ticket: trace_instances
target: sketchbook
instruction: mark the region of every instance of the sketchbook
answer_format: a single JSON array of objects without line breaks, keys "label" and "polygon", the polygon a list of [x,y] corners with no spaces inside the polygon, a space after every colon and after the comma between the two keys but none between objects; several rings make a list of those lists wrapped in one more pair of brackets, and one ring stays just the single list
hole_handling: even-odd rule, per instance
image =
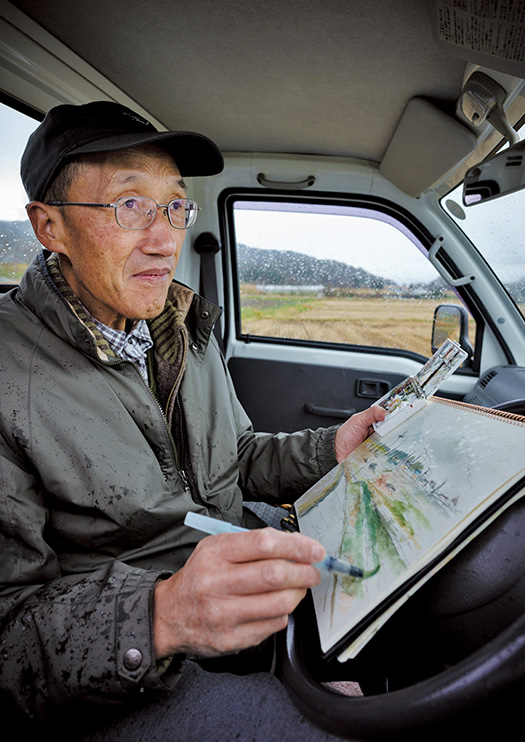
[{"label": "sketchbook", "polygon": [[324,574],[319,585],[311,590],[323,658],[344,661],[355,656],[394,612],[426,581],[525,491],[525,417],[435,397],[431,397],[416,413],[382,435],[377,431],[295,502],[299,530],[321,542],[329,554],[348,560],[365,571],[365,578],[346,577],[332,573]]}]

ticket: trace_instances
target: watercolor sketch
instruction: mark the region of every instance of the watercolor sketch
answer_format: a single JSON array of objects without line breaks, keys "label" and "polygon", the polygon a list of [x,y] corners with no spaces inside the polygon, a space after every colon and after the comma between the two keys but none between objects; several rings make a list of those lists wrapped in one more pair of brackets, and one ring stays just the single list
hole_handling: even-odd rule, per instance
[{"label": "watercolor sketch", "polygon": [[435,557],[484,510],[524,476],[525,427],[505,418],[485,414],[484,410],[433,398],[422,410],[384,436],[373,435],[298,500],[295,504],[300,531],[319,540],[330,554],[345,559],[373,575],[363,579],[324,574],[320,584],[312,590],[322,650],[326,652],[393,592]]}]

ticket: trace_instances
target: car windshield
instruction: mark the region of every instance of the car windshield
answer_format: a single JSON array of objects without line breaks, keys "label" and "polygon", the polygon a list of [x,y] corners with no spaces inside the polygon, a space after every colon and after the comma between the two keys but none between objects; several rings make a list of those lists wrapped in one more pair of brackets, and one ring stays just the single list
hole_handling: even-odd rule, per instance
[{"label": "car windshield", "polygon": [[[441,199],[441,205],[480,252],[515,302],[521,313],[525,318],[525,189],[508,195],[468,207],[462,206],[462,184]],[[525,139],[525,133],[522,128],[520,139]]]}]

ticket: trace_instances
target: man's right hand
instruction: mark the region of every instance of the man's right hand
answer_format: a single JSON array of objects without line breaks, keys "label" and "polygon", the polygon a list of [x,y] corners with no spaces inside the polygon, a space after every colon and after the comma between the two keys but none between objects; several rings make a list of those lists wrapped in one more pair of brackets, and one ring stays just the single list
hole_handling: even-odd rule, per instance
[{"label": "man's right hand", "polygon": [[205,657],[210,657],[233,653],[258,644],[272,634],[286,627],[288,617],[305,595],[306,590],[320,582],[320,572],[311,564],[324,558],[326,550],[318,543],[305,535],[280,532],[269,527],[245,532],[210,536],[201,541],[183,568],[166,580],[158,581],[154,596],[154,640],[157,659],[178,653],[188,653]]}]

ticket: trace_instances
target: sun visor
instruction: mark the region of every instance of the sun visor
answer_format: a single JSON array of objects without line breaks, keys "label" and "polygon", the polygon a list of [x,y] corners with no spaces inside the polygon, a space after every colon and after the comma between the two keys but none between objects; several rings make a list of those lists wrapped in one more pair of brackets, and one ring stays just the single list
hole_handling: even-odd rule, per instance
[{"label": "sun visor", "polygon": [[430,102],[422,98],[413,98],[409,102],[393,135],[379,168],[380,172],[402,191],[414,197],[440,182],[447,173],[470,154],[476,148],[476,138],[471,130]]}]

